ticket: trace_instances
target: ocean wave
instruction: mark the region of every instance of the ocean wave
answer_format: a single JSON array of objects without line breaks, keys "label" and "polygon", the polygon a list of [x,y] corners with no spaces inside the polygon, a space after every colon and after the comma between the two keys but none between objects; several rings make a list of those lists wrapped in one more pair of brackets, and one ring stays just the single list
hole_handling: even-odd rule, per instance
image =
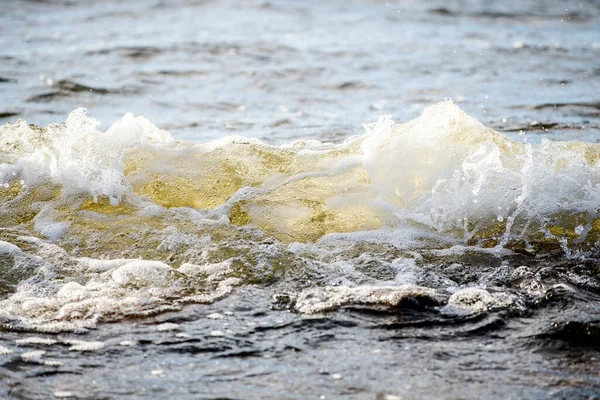
[{"label": "ocean wave", "polygon": [[[186,304],[213,302],[242,285],[279,283],[276,303],[307,314],[345,307],[396,308],[410,304],[446,315],[467,315],[497,311],[522,312],[528,302],[541,302],[564,286],[595,292],[599,286],[592,270],[580,263],[595,257],[600,233],[599,144],[549,141],[533,144],[512,141],[472,119],[449,100],[426,108],[421,116],[405,124],[395,124],[389,116],[365,127],[365,134],[337,144],[303,140],[276,147],[238,136],[202,144],[179,142],[144,118],[128,114],[104,132],[97,131],[98,122],[81,109],[72,112],[65,123],[40,128],[21,121],[0,128],[0,328],[44,332],[83,331],[102,323],[178,310]],[[541,275],[524,266],[505,272],[504,260],[518,266],[520,257],[528,257],[528,264],[549,255],[577,266],[582,273]]]},{"label": "ocean wave", "polygon": [[465,114],[449,100],[426,108],[420,117],[405,124],[396,124],[387,116],[367,126],[365,134],[336,145],[314,141],[299,141],[278,147],[242,137],[230,137],[203,144],[178,143],[143,117],[126,116],[103,133],[96,130],[97,122],[80,109],[73,112],[65,123],[41,128],[27,125],[24,121],[0,127],[0,196],[4,226],[27,226],[31,232],[55,240],[69,237],[80,220],[92,213],[120,217],[136,215],[141,222],[150,209],[159,214],[171,209],[188,208],[216,218],[225,218],[231,225],[253,227],[283,242],[313,242],[328,234],[417,226],[474,246],[507,248],[531,253],[593,251],[599,238],[600,178],[598,163],[600,145],[589,143],[542,140],[542,144],[526,144],[510,140]]}]

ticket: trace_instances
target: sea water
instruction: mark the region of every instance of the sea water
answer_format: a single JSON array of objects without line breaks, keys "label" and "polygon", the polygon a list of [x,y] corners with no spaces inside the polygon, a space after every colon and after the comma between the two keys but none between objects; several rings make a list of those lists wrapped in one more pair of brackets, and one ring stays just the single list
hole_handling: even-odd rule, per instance
[{"label": "sea water", "polygon": [[10,398],[593,398],[600,390],[598,341],[600,337],[600,214],[599,73],[600,37],[598,4],[591,2],[440,3],[359,1],[347,2],[115,2],[108,0],[90,4],[69,1],[13,2],[0,18],[0,117],[0,396]]}]

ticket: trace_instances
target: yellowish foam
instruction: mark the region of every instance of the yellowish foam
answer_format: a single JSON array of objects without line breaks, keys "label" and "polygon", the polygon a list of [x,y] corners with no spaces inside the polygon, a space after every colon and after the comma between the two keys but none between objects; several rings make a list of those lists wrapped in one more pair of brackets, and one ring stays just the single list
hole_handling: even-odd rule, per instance
[{"label": "yellowish foam", "polygon": [[[48,232],[75,247],[92,243],[126,251],[138,241],[129,232],[159,231],[173,225],[183,232],[194,232],[198,226],[173,212],[150,216],[146,210],[154,205],[164,209],[190,208],[214,213],[209,218],[225,217],[233,227],[253,227],[281,241],[313,242],[328,234],[375,230],[385,226],[400,229],[403,223],[416,224],[475,246],[492,247],[544,248],[540,243],[554,246],[592,249],[599,237],[597,225],[600,202],[600,146],[590,143],[543,141],[539,146],[514,142],[480,124],[448,101],[427,108],[422,116],[405,124],[395,124],[387,117],[367,127],[367,134],[338,145],[304,142],[279,147],[237,137],[200,145],[177,143],[146,120],[128,115],[105,132],[95,130],[96,122],[80,111],[74,112],[65,123],[43,129],[22,123],[0,127],[1,180],[8,185],[0,185],[0,221],[6,226],[24,226],[33,233]],[[52,229],[41,229],[51,223]]]}]

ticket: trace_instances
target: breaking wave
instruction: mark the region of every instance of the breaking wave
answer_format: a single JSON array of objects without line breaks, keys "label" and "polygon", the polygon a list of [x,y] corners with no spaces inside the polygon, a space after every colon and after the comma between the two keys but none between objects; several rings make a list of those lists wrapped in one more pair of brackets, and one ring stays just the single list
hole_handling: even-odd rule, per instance
[{"label": "breaking wave", "polygon": [[[21,121],[0,127],[0,271],[0,323],[4,328],[51,332],[86,329],[102,322],[178,309],[186,303],[211,302],[229,293],[236,285],[275,282],[284,276],[294,281],[296,309],[304,313],[328,310],[348,302],[396,304],[406,298],[419,298],[450,311],[458,309],[456,304],[471,304],[501,304],[520,307],[517,297],[480,291],[484,289],[447,289],[460,286],[456,280],[428,279],[418,270],[424,254],[440,258],[450,254],[476,252],[500,257],[519,254],[531,257],[556,256],[569,259],[595,256],[600,238],[600,145],[590,143],[549,141],[534,145],[512,141],[472,119],[449,100],[426,108],[421,116],[405,124],[396,124],[387,116],[365,127],[365,134],[338,144],[302,140],[278,147],[242,137],[230,137],[204,144],[180,143],[145,119],[128,114],[104,132],[97,131],[98,122],[81,109],[72,112],[65,123],[40,128]],[[317,276],[327,284],[341,278],[342,287],[306,288],[305,282]],[[384,247],[393,249],[393,259],[386,259]]]}]

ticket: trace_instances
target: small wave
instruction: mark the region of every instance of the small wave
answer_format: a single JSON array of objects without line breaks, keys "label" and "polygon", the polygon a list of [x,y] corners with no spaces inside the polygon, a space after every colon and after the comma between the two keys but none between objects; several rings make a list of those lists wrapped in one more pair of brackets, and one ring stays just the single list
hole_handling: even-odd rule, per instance
[{"label": "small wave", "polygon": [[117,53],[125,57],[136,59],[145,59],[150,58],[162,53],[164,51],[162,48],[150,46],[126,46],[128,47],[105,48],[90,51],[86,52],[86,55],[105,55],[113,53]]},{"label": "small wave", "polygon": [[600,102],[594,101],[590,101],[588,102],[574,102],[556,103],[552,103],[540,104],[533,107],[533,109],[538,110],[552,109],[567,108],[581,108],[594,110],[600,112]]},{"label": "small wave", "polygon": [[16,116],[17,116],[21,113],[14,111],[3,111],[5,112],[0,112],[0,118],[10,118]]},{"label": "small wave", "polygon": [[554,274],[522,268],[506,272],[501,260],[552,255],[567,262],[571,272],[579,268],[570,261],[596,257],[600,238],[600,144],[543,140],[540,144],[514,142],[477,122],[448,100],[427,108],[418,119],[397,125],[388,116],[366,126],[366,134],[336,144],[302,140],[276,147],[237,135],[202,144],[179,142],[144,118],[127,114],[104,132],[97,131],[98,122],[81,109],[72,112],[65,123],[39,128],[22,121],[0,127],[0,297],[0,325],[2,329],[44,332],[85,331],[99,323],[178,310],[186,304],[212,302],[230,293],[238,285],[280,283],[290,289],[294,310],[310,313],[344,308],[434,307],[436,313],[458,315],[523,309],[523,299],[546,299],[553,287],[568,285],[589,293],[597,290],[598,282],[586,268],[572,275],[557,267]]},{"label": "small wave", "polygon": [[32,96],[27,99],[28,102],[43,102],[50,101],[58,97],[64,97],[83,92],[101,95],[120,93],[123,94],[132,94],[139,93],[139,89],[129,86],[121,87],[123,88],[113,89],[89,86],[69,80],[61,80],[53,83],[52,84],[53,91]]},{"label": "small wave", "polygon": [[14,83],[19,82],[15,79],[9,78],[0,76],[0,83]]},{"label": "small wave", "polygon": [[591,126],[576,126],[554,122],[542,122],[534,121],[526,125],[521,125],[508,127],[503,129],[504,132],[547,132],[551,130],[578,130],[597,129],[597,127]]},{"label": "small wave", "polygon": [[585,22],[590,20],[591,16],[587,14],[576,12],[553,13],[523,12],[516,13],[512,12],[494,11],[461,11],[454,10],[444,7],[429,9],[430,14],[448,17],[464,17],[480,19],[488,19],[501,20],[505,19],[526,21],[555,20],[574,22]]},{"label": "small wave", "polygon": [[[0,127],[0,179],[4,185],[0,192],[5,218],[24,210],[37,233],[53,238],[70,237],[78,218],[67,223],[66,216],[91,211],[105,215],[138,215],[150,206],[168,209],[187,207],[226,219],[234,226],[251,226],[282,241],[314,241],[328,234],[416,226],[460,240],[467,244],[488,247],[501,246],[533,253],[561,251],[593,250],[600,235],[598,186],[600,182],[599,166],[600,146],[590,143],[542,140],[538,145],[513,142],[468,116],[449,100],[427,108],[422,116],[406,124],[395,124],[388,116],[366,127],[367,133],[338,145],[310,141],[293,143],[279,147],[240,137],[231,137],[200,145],[178,142],[143,118],[128,115],[102,134],[95,129],[97,123],[82,110],[73,112],[65,124],[39,128],[21,122]],[[63,223],[65,230],[48,229]]]}]

